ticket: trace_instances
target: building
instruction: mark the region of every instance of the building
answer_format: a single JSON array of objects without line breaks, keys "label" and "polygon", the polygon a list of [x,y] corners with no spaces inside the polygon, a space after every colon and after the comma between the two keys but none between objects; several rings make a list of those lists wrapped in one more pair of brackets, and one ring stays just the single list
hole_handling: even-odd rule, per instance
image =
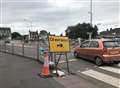
[{"label": "building", "polygon": [[118,28],[112,29],[112,27],[109,31],[108,29],[105,31],[100,32],[100,36],[105,37],[120,37],[120,28]]},{"label": "building", "polygon": [[8,27],[0,27],[0,41],[1,39],[4,40],[11,40],[11,29]]},{"label": "building", "polygon": [[28,43],[29,41],[29,35],[23,35],[23,39],[25,43]]},{"label": "building", "polygon": [[32,41],[36,41],[40,38],[39,37],[38,31],[29,31],[29,40]]}]

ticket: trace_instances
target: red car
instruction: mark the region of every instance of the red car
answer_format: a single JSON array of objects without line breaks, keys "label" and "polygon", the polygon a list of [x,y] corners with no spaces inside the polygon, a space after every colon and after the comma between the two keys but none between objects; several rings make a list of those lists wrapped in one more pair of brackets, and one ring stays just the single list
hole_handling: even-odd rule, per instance
[{"label": "red car", "polygon": [[120,59],[120,48],[119,44],[116,40],[110,39],[94,39],[92,40],[88,40],[84,42],[79,46],[76,47],[74,51],[74,56],[76,57],[80,57],[88,59],[94,61],[96,65],[101,66],[99,65],[103,65],[103,63],[109,62],[113,62],[117,64],[119,63]]}]

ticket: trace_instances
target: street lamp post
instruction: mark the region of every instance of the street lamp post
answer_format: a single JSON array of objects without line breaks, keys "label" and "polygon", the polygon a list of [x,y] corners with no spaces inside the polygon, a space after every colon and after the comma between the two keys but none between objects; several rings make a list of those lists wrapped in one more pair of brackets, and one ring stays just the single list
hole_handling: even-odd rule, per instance
[{"label": "street lamp post", "polygon": [[[93,26],[92,21],[93,21],[93,17],[92,8],[92,0],[90,0],[90,12],[89,10],[90,18],[90,22],[91,28]],[[87,33],[89,36],[89,40],[91,40],[92,36],[92,32],[87,32]]]},{"label": "street lamp post", "polygon": [[92,7],[92,0],[90,0],[90,23],[92,27],[93,16]]}]

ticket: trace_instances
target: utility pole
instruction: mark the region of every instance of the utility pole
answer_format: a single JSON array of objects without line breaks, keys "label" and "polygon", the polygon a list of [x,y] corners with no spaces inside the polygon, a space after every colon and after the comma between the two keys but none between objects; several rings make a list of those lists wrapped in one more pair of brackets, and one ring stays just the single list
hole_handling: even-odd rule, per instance
[{"label": "utility pole", "polygon": [[92,21],[93,17],[92,6],[92,0],[90,0],[90,23],[92,27]]},{"label": "utility pole", "polygon": [[[89,10],[90,18],[90,22],[91,28],[93,26],[92,21],[93,17],[92,8],[92,0],[90,0],[90,12]],[[89,36],[89,40],[93,39],[92,38],[92,32],[87,32],[87,33]]]},{"label": "utility pole", "polygon": [[87,32],[87,33],[89,36],[89,40],[93,39],[92,38],[92,32]]}]

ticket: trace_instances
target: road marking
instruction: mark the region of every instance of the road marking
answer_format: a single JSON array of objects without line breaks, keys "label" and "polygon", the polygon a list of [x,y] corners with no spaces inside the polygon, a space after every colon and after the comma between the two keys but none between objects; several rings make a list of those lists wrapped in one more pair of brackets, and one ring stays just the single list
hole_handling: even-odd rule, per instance
[{"label": "road marking", "polygon": [[120,63],[118,65],[120,68]]},{"label": "road marking", "polygon": [[[78,60],[76,59],[69,59],[71,60],[67,60],[70,62],[73,62]],[[61,61],[58,63],[65,63],[66,61],[64,60],[65,61]]]},{"label": "road marking", "polygon": [[89,71],[80,72],[83,74],[91,77],[104,82],[111,85],[116,87],[119,88],[120,88],[120,79],[118,78],[113,77],[105,74],[103,73],[98,72],[93,70],[87,70]]},{"label": "road marking", "polygon": [[120,74],[120,69],[118,68],[111,67],[107,66],[103,67],[98,67],[101,69],[112,72],[119,74]]}]

